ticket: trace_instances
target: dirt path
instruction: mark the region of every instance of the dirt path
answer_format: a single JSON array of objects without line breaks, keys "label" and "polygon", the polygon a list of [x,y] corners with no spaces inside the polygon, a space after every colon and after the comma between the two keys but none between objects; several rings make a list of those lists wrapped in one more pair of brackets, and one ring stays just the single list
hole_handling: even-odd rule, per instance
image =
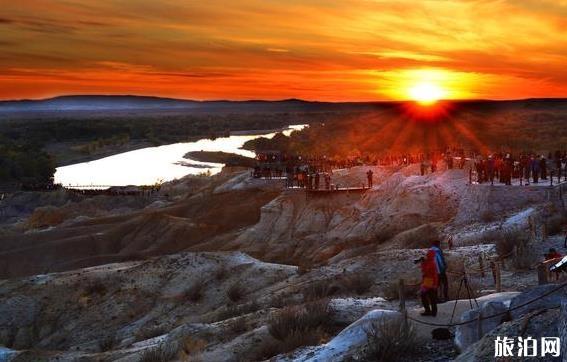
[{"label": "dirt path", "polygon": [[[462,314],[471,309],[471,305],[468,299],[463,300],[458,300],[455,307],[455,301],[451,301],[444,303],[438,304],[438,313],[436,317],[429,317],[419,315],[423,311],[422,307],[408,310],[408,317],[422,322],[410,321],[415,327],[418,335],[427,339],[431,339],[431,332],[436,328],[441,328],[438,326],[432,326],[424,324],[425,323],[429,323],[447,325],[451,324],[451,318],[454,307],[455,311],[452,323],[460,322]],[[496,293],[477,298],[478,305],[482,305],[490,301],[506,301],[520,293],[514,292],[505,292],[501,293]],[[473,308],[477,308],[475,301],[471,300]]]}]

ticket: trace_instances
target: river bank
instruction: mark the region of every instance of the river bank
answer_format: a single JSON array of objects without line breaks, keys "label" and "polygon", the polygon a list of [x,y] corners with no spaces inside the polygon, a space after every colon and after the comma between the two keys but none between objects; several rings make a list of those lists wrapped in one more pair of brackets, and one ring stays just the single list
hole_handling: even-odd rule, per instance
[{"label": "river bank", "polygon": [[193,151],[185,154],[184,158],[191,160],[202,162],[211,163],[216,163],[223,164],[228,166],[232,166],[253,167],[255,164],[255,160],[252,158],[232,153],[222,152],[200,151]]}]

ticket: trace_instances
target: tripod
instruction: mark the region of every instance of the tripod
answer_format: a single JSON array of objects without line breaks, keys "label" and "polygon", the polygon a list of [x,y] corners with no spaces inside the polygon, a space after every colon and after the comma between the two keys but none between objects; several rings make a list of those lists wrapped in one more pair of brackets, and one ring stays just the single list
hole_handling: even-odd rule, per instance
[{"label": "tripod", "polygon": [[470,306],[470,310],[474,309],[472,301],[474,300],[475,303],[477,308],[479,307],[478,301],[477,301],[476,297],[472,296],[471,289],[466,272],[463,272],[463,275],[460,280],[458,289],[455,301],[453,308],[451,317],[449,325],[450,324],[452,324],[457,305],[460,297],[462,288],[464,287],[466,291]]}]

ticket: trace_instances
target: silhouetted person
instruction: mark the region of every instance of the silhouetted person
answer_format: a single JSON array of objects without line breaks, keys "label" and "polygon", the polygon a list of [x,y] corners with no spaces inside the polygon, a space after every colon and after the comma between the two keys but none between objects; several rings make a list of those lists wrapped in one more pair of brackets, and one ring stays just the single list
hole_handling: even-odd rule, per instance
[{"label": "silhouetted person", "polygon": [[372,170],[368,170],[368,172],[366,173],[368,181],[368,187],[371,188],[373,187],[373,174]]},{"label": "silhouetted person", "polygon": [[539,162],[540,166],[541,179],[543,180],[547,180],[547,166],[545,157],[542,155]]}]

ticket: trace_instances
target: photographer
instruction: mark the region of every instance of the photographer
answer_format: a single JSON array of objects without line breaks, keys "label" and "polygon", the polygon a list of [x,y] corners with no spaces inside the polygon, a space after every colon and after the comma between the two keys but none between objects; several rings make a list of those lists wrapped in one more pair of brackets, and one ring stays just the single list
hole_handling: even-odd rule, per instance
[{"label": "photographer", "polygon": [[437,269],[435,259],[436,254],[434,250],[430,249],[427,252],[426,257],[416,260],[415,263],[420,263],[422,272],[422,282],[420,290],[420,294],[424,310],[421,314],[423,316],[437,316],[437,291],[439,284]]},{"label": "photographer", "polygon": [[443,253],[441,249],[441,244],[439,240],[433,240],[431,248],[435,253],[435,261],[438,277],[440,297],[441,301],[444,302],[448,300],[448,282],[446,273],[447,265]]}]

